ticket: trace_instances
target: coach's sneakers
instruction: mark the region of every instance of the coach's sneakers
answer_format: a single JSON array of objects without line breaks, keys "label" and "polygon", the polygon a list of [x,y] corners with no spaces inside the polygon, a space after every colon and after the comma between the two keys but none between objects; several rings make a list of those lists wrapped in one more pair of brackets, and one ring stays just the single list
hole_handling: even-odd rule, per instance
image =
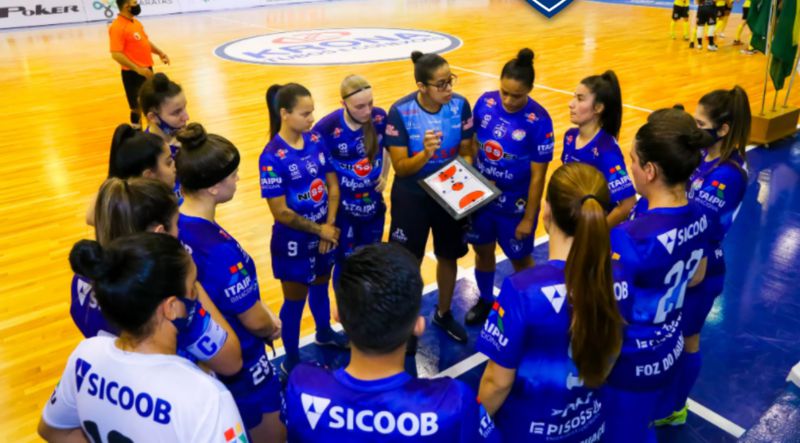
[{"label": "coach's sneakers", "polygon": [[438,312],[438,307],[435,307],[434,314],[433,313],[432,323],[445,331],[453,339],[461,343],[467,343],[467,334],[465,328],[454,319],[454,318],[450,309],[445,314],[440,316]]},{"label": "coach's sneakers", "polygon": [[657,420],[654,423],[656,427],[667,426],[680,426],[685,424],[687,419],[688,411],[688,407],[684,406],[681,410],[673,412],[670,416],[663,419]]},{"label": "coach's sneakers", "polygon": [[713,45],[709,44],[707,48],[708,51],[714,52],[718,50],[718,48],[715,44]]},{"label": "coach's sneakers", "polygon": [[479,298],[475,305],[469,310],[465,316],[465,324],[469,326],[482,325],[486,320],[492,308],[492,303],[485,300]]},{"label": "coach's sneakers", "polygon": [[342,349],[350,349],[349,338],[344,333],[336,332],[330,326],[327,330],[317,331],[315,337],[315,344],[319,346],[327,346],[336,347]]}]

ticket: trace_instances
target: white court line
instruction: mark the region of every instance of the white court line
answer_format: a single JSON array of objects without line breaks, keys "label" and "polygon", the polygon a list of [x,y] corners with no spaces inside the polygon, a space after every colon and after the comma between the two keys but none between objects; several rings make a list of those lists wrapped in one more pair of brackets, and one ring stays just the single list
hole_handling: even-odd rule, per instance
[{"label": "white court line", "polygon": [[690,398],[687,403],[689,410],[693,412],[702,418],[737,438],[741,437],[745,433],[745,429],[695,401]]}]

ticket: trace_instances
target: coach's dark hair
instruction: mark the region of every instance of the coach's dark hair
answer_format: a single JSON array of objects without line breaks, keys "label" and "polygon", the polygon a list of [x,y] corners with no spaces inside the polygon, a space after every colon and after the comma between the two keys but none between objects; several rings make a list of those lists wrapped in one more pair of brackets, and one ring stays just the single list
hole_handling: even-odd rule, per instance
[{"label": "coach's dark hair", "polygon": [[129,2],[132,0],[116,0],[116,3],[119,11],[122,11],[123,7]]},{"label": "coach's dark hair", "polygon": [[434,72],[442,66],[448,63],[443,57],[435,53],[423,53],[419,51],[413,51],[411,54],[411,59],[414,65],[414,77],[416,82],[422,83],[427,85],[429,81],[433,78]]},{"label": "coach's dark hair", "polygon": [[151,334],[153,326],[152,319],[157,307],[169,296],[186,297],[185,281],[190,268],[192,259],[177,239],[169,235],[150,233],[139,233],[117,238],[105,246],[90,240],[81,240],[74,245],[68,257],[73,271],[90,279],[102,312],[111,323],[136,338],[144,338]]},{"label": "coach's dark hair", "polygon": [[611,261],[610,233],[605,210],[610,204],[610,193],[604,176],[594,167],[581,163],[569,163],[561,166],[553,174],[548,185],[546,199],[550,206],[553,221],[561,231],[574,238],[565,264],[565,282],[572,313],[570,329],[572,357],[580,376],[588,387],[599,387],[608,375],[621,348],[623,333],[623,320],[618,310],[614,294]]},{"label": "coach's dark hair", "polygon": [[270,129],[270,139],[274,138],[280,130],[281,126],[281,120],[280,109],[285,109],[291,113],[296,105],[300,97],[310,97],[312,93],[305,87],[296,83],[289,83],[285,85],[274,84],[267,89],[266,96],[266,103],[269,111]]},{"label": "coach's dark hair", "polygon": [[686,182],[700,163],[702,158],[701,148],[710,146],[713,142],[713,137],[705,131],[698,127],[693,117],[684,111],[674,108],[657,110],[650,115],[646,124],[639,128],[635,137],[635,147],[641,167],[650,161],[656,165],[663,176],[664,181],[668,186]]},{"label": "coach's dark hair", "polygon": [[751,125],[751,113],[748,95],[742,87],[736,85],[732,90],[715,90],[703,96],[698,103],[703,106],[715,129],[719,129],[724,124],[728,124],[729,128],[728,132],[722,140],[720,151],[720,161],[727,161],[733,153],[737,152],[744,158],[747,144],[749,140]]},{"label": "coach's dark hair", "polygon": [[604,131],[616,138],[618,137],[621,125],[622,115],[622,104],[621,91],[618,79],[613,70],[608,70],[600,75],[593,75],[585,78],[580,82],[584,85],[595,95],[594,104],[603,104],[603,110],[600,115],[600,124]]},{"label": "coach's dark hair", "polygon": [[119,124],[114,132],[110,149],[108,177],[127,178],[141,176],[146,170],[157,168],[159,157],[165,152],[164,141],[156,135],[139,131],[127,124]]},{"label": "coach's dark hair", "polygon": [[181,145],[181,149],[176,157],[176,169],[182,188],[186,193],[190,193],[213,186],[223,180],[238,168],[240,157],[238,149],[225,137],[215,134],[207,134],[203,126],[198,123],[192,123],[177,132],[176,136]]},{"label": "coach's dark hair", "polygon": [[516,80],[520,82],[530,89],[532,89],[535,80],[534,57],[534,52],[528,48],[524,48],[520,50],[515,58],[507,62],[504,66],[501,73],[501,78],[508,78]]},{"label": "coach's dark hair", "polygon": [[139,91],[138,101],[141,111],[145,114],[152,111],[157,113],[159,108],[166,100],[178,95],[182,92],[181,86],[168,78],[164,73],[157,73],[143,83]]},{"label": "coach's dark hair", "polygon": [[362,352],[377,355],[389,353],[404,345],[411,336],[420,311],[423,284],[416,258],[404,248],[395,244],[385,243],[378,243],[363,247],[350,256],[344,263],[340,279],[335,288],[336,301],[341,322],[353,345]]},{"label": "coach's dark hair", "polygon": [[101,186],[96,199],[94,216],[95,226],[95,238],[102,245],[107,245],[116,238],[145,231],[154,226],[161,225],[168,229],[171,225],[172,220],[178,212],[178,205],[176,196],[169,186],[158,180],[143,178],[134,178],[126,180],[117,178],[109,178]]}]

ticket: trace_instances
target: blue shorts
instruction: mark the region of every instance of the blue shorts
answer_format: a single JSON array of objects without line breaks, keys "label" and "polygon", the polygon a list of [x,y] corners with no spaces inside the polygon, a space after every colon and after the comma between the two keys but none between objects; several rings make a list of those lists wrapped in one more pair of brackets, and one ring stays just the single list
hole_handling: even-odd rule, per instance
[{"label": "blue shorts", "polygon": [[534,243],[533,234],[536,228],[536,223],[534,223],[532,234],[522,240],[517,240],[515,236],[516,229],[522,219],[523,214],[506,214],[497,212],[493,207],[488,206],[481,209],[472,215],[470,228],[465,236],[469,244],[480,245],[497,242],[507,257],[513,260],[521,259],[532,254]]},{"label": "blue shorts", "polygon": [[336,258],[337,262],[341,262],[355,251],[358,247],[380,242],[383,236],[385,221],[386,206],[381,204],[376,214],[371,217],[355,217],[341,211],[337,215],[336,224],[341,231],[339,245],[336,250]]},{"label": "blue shorts", "polygon": [[682,311],[682,330],[685,337],[693,336],[700,333],[707,317],[713,306],[715,300],[722,292],[724,281],[724,275],[707,276],[699,285],[686,289]]},{"label": "blue shorts", "polygon": [[232,377],[219,376],[219,378],[226,386],[230,390],[241,416],[245,427],[250,430],[261,423],[263,414],[280,411],[282,402],[282,387],[275,368],[264,353],[259,359],[252,360],[244,363],[241,371]]},{"label": "blue shorts", "polygon": [[330,275],[331,270],[335,256],[335,250],[325,254],[319,254],[319,236],[295,230],[279,223],[274,223],[270,246],[273,275],[277,280],[309,284],[320,276]]},{"label": "blue shorts", "polygon": [[650,423],[660,417],[656,417],[656,411],[658,402],[662,395],[663,389],[647,391],[633,391],[612,387],[606,383],[601,389],[601,395],[606,424],[605,434],[603,441],[614,442],[631,442],[656,443],[655,428]]}]

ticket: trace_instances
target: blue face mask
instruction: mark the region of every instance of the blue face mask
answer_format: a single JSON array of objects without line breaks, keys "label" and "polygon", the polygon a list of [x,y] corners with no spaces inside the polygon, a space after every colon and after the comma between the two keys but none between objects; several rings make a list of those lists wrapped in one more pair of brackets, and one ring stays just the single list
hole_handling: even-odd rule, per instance
[{"label": "blue face mask", "polygon": [[186,311],[186,317],[177,318],[171,321],[178,331],[178,341],[180,342],[183,335],[189,334],[192,331],[196,318],[201,317],[197,315],[198,310],[202,309],[202,305],[196,300],[190,299],[183,297],[177,297],[184,304]]},{"label": "blue face mask", "polygon": [[224,345],[227,339],[227,332],[218,324],[212,318],[199,301],[180,297],[178,298],[184,305],[187,313],[186,317],[176,319],[171,321],[178,331],[176,353],[193,361],[206,361],[215,356]]},{"label": "blue face mask", "polygon": [[182,128],[178,127],[174,127],[169,124],[157,113],[158,121],[157,125],[163,134],[171,136],[176,132]]}]

